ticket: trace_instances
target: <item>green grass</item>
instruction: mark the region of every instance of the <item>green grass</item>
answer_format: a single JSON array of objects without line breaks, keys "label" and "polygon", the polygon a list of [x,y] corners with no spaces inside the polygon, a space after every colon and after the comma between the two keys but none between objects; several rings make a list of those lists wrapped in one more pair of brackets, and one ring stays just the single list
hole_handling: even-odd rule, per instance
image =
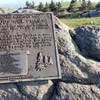
[{"label": "green grass", "polygon": [[[70,4],[71,3],[67,1],[67,0],[65,1],[61,1],[62,8],[68,8]],[[92,2],[92,5],[95,7],[97,3],[96,2]],[[78,5],[81,6],[81,2],[77,2]]]},{"label": "green grass", "polygon": [[100,17],[94,17],[92,18],[76,18],[70,19],[64,18],[60,19],[62,22],[71,27],[84,26],[96,26],[100,25]]}]

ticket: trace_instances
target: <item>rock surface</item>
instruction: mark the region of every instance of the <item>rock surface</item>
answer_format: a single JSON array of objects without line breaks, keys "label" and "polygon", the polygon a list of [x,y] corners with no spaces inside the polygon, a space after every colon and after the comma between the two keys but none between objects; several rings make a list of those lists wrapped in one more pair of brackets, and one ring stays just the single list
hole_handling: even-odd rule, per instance
[{"label": "rock surface", "polygon": [[73,84],[67,83],[60,82],[56,87],[56,88],[52,97],[52,100],[100,100],[100,89],[98,88],[94,85],[89,85],[91,86],[87,85],[72,83]]},{"label": "rock surface", "polygon": [[[79,35],[80,31],[75,31],[74,33],[73,29],[72,29],[65,25],[60,22],[59,19],[55,18],[55,24],[57,39],[58,49],[59,53],[60,63],[62,71],[62,79],[56,80],[50,80],[47,84],[45,81],[33,82],[14,83],[12,84],[0,84],[0,99],[5,100],[100,100],[100,62],[92,59],[94,58],[90,56],[88,57],[90,58],[85,57],[89,55],[83,55],[83,51],[80,50],[81,46],[82,45],[78,45],[77,41],[78,41],[76,38],[81,36],[81,34]],[[94,31],[95,35],[96,28],[92,28],[94,29],[89,30],[89,32]],[[91,49],[97,46],[96,45],[97,44],[94,45],[92,45]],[[91,36],[86,39],[91,39]],[[85,41],[83,41],[82,40],[83,46]],[[81,43],[81,38],[77,38],[80,39],[79,43],[80,41]],[[83,39],[85,35],[83,35],[82,37]],[[87,31],[86,33],[89,34]],[[100,43],[97,41],[98,42],[97,45],[98,44]],[[98,45],[98,49],[99,47],[99,45]],[[93,41],[95,40],[94,38]]]},{"label": "rock surface", "polygon": [[96,60],[100,61],[100,26],[97,27],[93,26],[89,26],[85,27],[79,27],[76,29],[75,30],[77,34],[74,35],[73,38],[76,43],[78,46],[80,50],[83,55],[83,56],[95,59]]}]

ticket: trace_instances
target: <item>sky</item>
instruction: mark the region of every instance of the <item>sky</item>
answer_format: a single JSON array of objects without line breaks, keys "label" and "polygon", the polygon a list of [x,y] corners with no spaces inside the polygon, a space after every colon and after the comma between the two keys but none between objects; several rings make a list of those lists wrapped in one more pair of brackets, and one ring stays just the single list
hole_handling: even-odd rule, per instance
[{"label": "sky", "polygon": [[[33,1],[36,3],[34,4],[39,4],[39,2],[41,2],[45,3],[46,2],[50,2],[51,0],[0,0],[0,7],[9,8],[19,8],[25,6],[26,1],[32,2]],[[55,2],[62,1],[71,1],[69,0],[52,0],[55,1]],[[99,2],[100,0],[90,0],[94,2]]]}]

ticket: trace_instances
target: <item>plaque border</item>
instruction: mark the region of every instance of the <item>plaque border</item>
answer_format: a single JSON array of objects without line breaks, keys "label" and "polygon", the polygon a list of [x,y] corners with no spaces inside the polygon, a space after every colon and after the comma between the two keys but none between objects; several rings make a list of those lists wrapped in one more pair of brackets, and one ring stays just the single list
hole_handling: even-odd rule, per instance
[{"label": "plaque border", "polygon": [[[47,15],[45,14],[50,14],[51,19],[52,31],[53,37],[53,41],[55,49],[54,53],[55,52],[56,63],[57,67],[56,66],[57,70],[57,75],[55,76],[51,76],[39,78],[40,77],[35,77],[32,79],[33,78],[29,79],[31,78],[27,79],[28,78],[24,79],[25,78],[19,79],[15,79],[17,80],[13,79],[15,80],[11,79],[10,78],[8,75],[8,80],[4,81],[0,81],[0,83],[10,83],[21,82],[30,81],[34,81],[41,80],[39,81],[44,80],[48,80],[57,79],[61,79],[62,75],[61,74],[61,69],[59,59],[59,55],[57,47],[57,38],[55,30],[55,18],[53,17],[55,17],[53,13],[54,12],[44,12],[46,13],[42,12],[37,12],[33,13],[15,13],[1,14],[0,15],[16,15],[17,14],[22,15],[27,14],[28,15],[35,14],[39,15],[40,14]],[[3,78],[5,77],[0,77],[0,80]],[[16,77],[18,77],[17,75]]]}]

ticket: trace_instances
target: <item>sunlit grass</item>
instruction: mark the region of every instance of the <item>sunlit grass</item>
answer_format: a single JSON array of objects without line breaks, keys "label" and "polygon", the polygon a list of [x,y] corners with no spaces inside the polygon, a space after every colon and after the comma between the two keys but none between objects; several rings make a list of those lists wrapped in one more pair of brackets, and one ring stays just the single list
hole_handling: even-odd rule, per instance
[{"label": "sunlit grass", "polygon": [[62,22],[71,27],[84,26],[96,26],[100,25],[100,17],[94,17],[92,18],[76,18],[70,19],[64,18],[60,19]]}]

